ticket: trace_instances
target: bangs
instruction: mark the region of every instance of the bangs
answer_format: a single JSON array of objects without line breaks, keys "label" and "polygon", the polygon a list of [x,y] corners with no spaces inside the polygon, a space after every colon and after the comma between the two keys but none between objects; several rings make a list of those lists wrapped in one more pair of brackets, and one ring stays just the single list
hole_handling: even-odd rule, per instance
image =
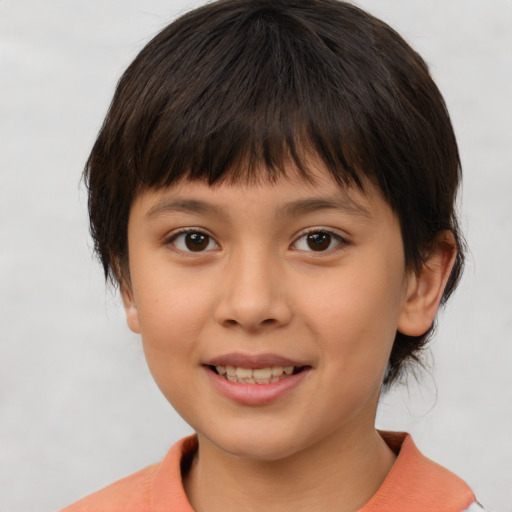
[{"label": "bangs", "polygon": [[[338,183],[362,185],[361,169],[370,172],[371,167],[360,159],[369,150],[364,140],[365,120],[363,99],[370,96],[370,83],[364,80],[364,52],[357,56],[357,40],[343,50],[335,40],[322,39],[301,20],[294,19],[293,9],[284,11],[270,5],[242,15],[232,12],[215,24],[215,30],[208,30],[208,16],[201,22],[206,26],[187,32],[187,17],[182,18],[154,39],[141,53],[120,81],[117,96],[133,103],[121,109],[114,104],[111,111],[123,112],[126,117],[116,138],[115,147],[121,147],[124,169],[141,188],[168,186],[182,179],[203,180],[210,184],[226,181],[254,181],[278,178],[291,163],[305,179],[309,179],[308,162],[313,154],[323,163]],[[354,66],[332,66],[332,56],[341,52],[361,62],[358,73],[353,73]],[[145,89],[131,92],[130,87],[145,81]],[[200,13],[195,12],[195,24],[201,19]],[[174,39],[180,40],[180,48],[175,47]]]}]

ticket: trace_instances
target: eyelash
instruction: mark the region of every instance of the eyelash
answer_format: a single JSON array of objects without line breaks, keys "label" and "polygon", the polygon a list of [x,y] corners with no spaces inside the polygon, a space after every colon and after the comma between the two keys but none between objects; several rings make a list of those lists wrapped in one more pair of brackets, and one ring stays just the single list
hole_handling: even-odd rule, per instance
[{"label": "eyelash", "polygon": [[[337,249],[341,246],[345,246],[349,243],[345,238],[331,230],[317,227],[317,228],[310,229],[304,232],[293,242],[292,246],[297,246],[298,242],[302,239],[307,240],[307,237],[311,235],[316,235],[318,234],[327,235],[330,237],[329,246],[326,250],[316,251],[310,248],[312,250],[307,250],[301,249],[306,252],[319,253],[329,253]],[[334,247],[329,247],[333,241],[337,242]]]},{"label": "eyelash", "polygon": [[206,252],[208,252],[204,250],[196,251],[184,249],[176,246],[176,241],[180,236],[185,236],[188,234],[195,234],[203,236],[208,239],[206,250],[212,241],[215,245],[215,248],[219,248],[219,245],[215,242],[214,238],[200,229],[194,228],[187,228],[174,233],[170,237],[165,240],[165,245],[172,245],[178,251],[187,254]]},{"label": "eyelash", "polygon": [[[305,252],[320,253],[329,253],[341,246],[346,246],[348,243],[345,238],[328,229],[318,228],[314,228],[302,233],[290,246],[295,250],[301,250]],[[218,249],[219,245],[211,236],[200,229],[196,228],[187,228],[174,233],[166,239],[165,244],[174,246],[177,251],[187,254],[209,252],[213,249],[208,247],[211,243],[215,244],[214,249]],[[297,249],[296,246],[302,238],[306,240],[309,235],[327,235],[329,238],[329,246],[324,250],[315,251],[314,249],[309,250],[305,249]],[[190,247],[186,248],[181,248],[176,245],[176,240],[188,234],[196,234],[205,237],[208,241],[206,246],[202,248],[198,245],[199,250],[197,251],[191,250]],[[334,240],[336,244],[334,248],[330,246]]]}]

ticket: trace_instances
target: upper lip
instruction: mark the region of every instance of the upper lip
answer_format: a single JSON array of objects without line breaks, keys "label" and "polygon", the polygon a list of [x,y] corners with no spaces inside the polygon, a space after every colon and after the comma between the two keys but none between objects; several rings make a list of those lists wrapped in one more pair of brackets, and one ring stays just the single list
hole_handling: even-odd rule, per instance
[{"label": "upper lip", "polygon": [[270,367],[283,366],[283,367],[290,366],[298,367],[307,366],[305,362],[292,359],[275,354],[270,353],[254,354],[229,353],[214,357],[205,362],[205,365],[216,366],[229,366],[253,369]]}]

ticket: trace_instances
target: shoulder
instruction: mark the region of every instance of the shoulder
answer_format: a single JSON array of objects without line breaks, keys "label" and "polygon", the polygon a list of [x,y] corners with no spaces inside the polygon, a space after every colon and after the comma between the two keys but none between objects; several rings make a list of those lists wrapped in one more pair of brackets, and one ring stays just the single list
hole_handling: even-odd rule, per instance
[{"label": "shoulder", "polygon": [[159,463],[148,467],[132,475],[122,479],[82,499],[59,512],[158,512],[169,511],[170,507],[181,512],[193,512],[187,498],[183,487],[181,475],[182,467],[187,464],[197,451],[197,440],[196,436],[189,436],[178,441],[169,451],[163,460]]},{"label": "shoulder", "polygon": [[402,433],[381,432],[381,435],[388,445],[397,455],[395,464],[378,491],[360,512],[484,512],[479,506],[471,489],[464,481],[448,470],[434,462],[420,453],[410,436]]},{"label": "shoulder", "polygon": [[149,486],[153,476],[158,466],[158,464],[146,468],[120,480],[88,496],[65,508],[60,512],[96,512],[101,511],[132,512],[144,512],[148,510],[150,505],[149,496]]}]

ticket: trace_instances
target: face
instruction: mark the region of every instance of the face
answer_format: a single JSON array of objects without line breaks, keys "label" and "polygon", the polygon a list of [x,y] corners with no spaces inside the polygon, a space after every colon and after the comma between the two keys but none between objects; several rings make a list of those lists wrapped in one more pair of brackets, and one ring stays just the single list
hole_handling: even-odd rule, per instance
[{"label": "face", "polygon": [[357,432],[371,431],[383,376],[406,299],[409,277],[405,269],[399,221],[376,188],[368,185],[363,193],[353,188],[341,189],[322,168],[317,170],[315,184],[285,176],[275,183],[220,185],[211,187],[201,182],[185,182],[170,187],[141,193],[132,206],[128,228],[130,287],[122,292],[130,328],[141,335],[148,366],[165,397],[202,438],[229,454],[273,461]]}]

